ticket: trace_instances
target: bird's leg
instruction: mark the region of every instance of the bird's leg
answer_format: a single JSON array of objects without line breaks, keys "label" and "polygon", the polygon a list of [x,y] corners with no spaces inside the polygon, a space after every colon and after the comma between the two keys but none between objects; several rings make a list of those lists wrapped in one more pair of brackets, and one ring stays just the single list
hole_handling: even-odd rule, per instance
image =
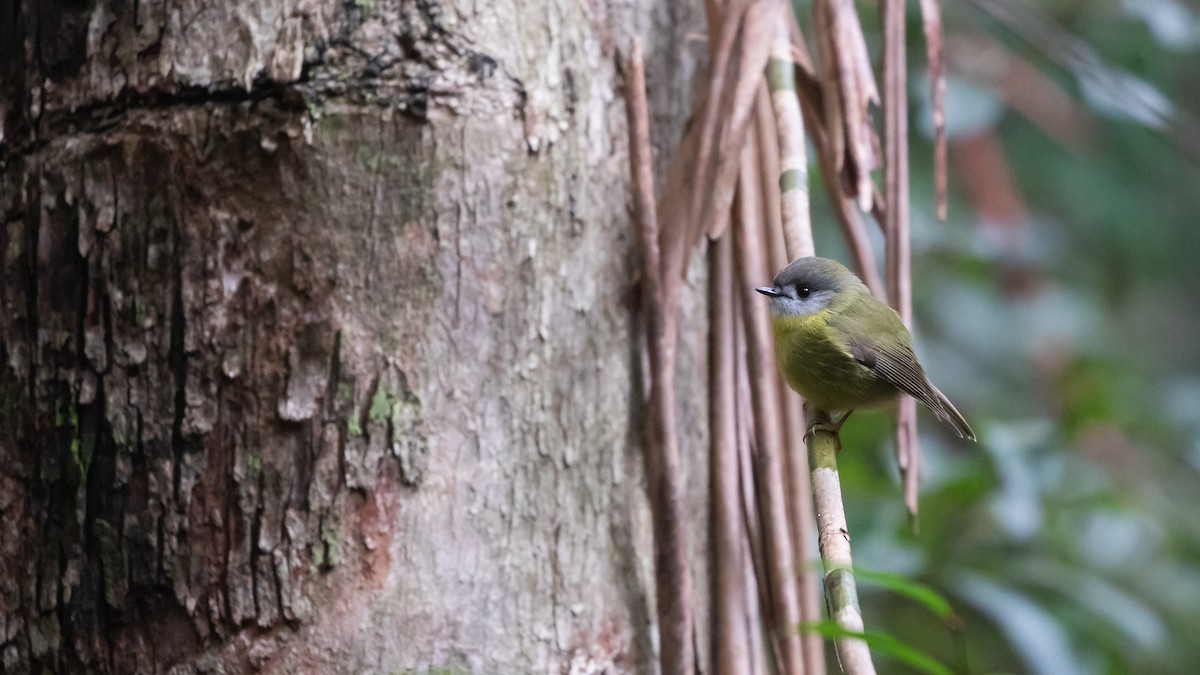
[{"label": "bird's leg", "polygon": [[818,431],[822,431],[834,434],[836,446],[836,451],[840,452],[842,446],[840,438],[840,429],[854,410],[855,409],[849,409],[835,422],[814,422],[808,426],[805,436],[806,444],[808,437]]}]

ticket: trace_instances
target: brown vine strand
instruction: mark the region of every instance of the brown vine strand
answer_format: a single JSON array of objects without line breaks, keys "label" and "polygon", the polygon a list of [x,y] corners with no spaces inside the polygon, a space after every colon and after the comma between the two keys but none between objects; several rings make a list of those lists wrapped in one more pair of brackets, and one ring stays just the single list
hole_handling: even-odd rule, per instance
[{"label": "brown vine strand", "polygon": [[668,291],[673,280],[660,277],[661,258],[654,195],[643,58],[640,41],[635,40],[630,51],[626,74],[626,98],[630,140],[630,160],[634,186],[634,210],[641,237],[643,300],[650,335],[651,389],[646,445],[655,550],[656,589],[660,639],[660,668],[665,675],[693,675],[695,668],[693,645],[690,577],[687,565],[680,463],[674,400],[674,364],[677,305],[671,300],[679,295]]}]

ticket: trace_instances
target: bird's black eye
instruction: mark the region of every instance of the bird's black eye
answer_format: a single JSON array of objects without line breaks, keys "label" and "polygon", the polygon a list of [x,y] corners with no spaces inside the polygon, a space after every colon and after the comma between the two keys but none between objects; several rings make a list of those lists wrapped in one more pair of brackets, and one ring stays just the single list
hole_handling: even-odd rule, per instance
[{"label": "bird's black eye", "polygon": [[809,287],[806,286],[802,287],[798,287],[797,292],[799,299],[806,299],[810,297],[812,291]]}]

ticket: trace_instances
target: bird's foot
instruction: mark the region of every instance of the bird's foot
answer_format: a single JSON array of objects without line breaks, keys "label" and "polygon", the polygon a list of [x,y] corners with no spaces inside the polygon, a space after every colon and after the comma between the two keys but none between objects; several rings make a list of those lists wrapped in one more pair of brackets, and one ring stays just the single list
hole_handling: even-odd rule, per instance
[{"label": "bird's foot", "polygon": [[840,452],[842,448],[842,443],[840,437],[840,429],[853,411],[852,409],[845,412],[840,418],[833,422],[815,422],[809,425],[805,435],[806,444],[811,436],[817,431],[827,432],[833,435],[835,439],[835,452]]}]

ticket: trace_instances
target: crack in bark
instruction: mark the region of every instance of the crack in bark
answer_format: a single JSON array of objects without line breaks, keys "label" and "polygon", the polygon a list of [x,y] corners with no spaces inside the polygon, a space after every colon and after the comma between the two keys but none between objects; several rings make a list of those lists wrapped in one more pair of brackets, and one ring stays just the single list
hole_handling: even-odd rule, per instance
[{"label": "crack in bark", "polygon": [[[36,370],[39,317],[38,308],[37,255],[41,229],[35,225],[37,214],[30,210],[25,221],[24,233],[26,240],[22,258],[25,275],[27,332],[26,336],[27,344],[34,348],[28,356],[28,394],[31,409],[37,409],[37,399],[36,378],[31,375]],[[28,193],[25,198],[26,204],[39,204],[41,199],[41,180],[40,171],[35,170],[36,180],[29,180]],[[15,167],[19,170],[24,167]]]},{"label": "crack in bark", "polygon": [[186,409],[187,358],[185,352],[185,313],[183,295],[182,247],[181,242],[183,236],[182,225],[177,223],[174,232],[173,250],[175,282],[173,292],[170,321],[170,344],[168,354],[168,365],[173,376],[174,394],[174,410],[171,437],[172,459],[173,499],[177,505],[180,500],[181,470],[184,440],[183,435],[183,425]]},{"label": "crack in bark", "polygon": [[265,81],[249,90],[236,86],[221,88],[194,86],[182,87],[174,91],[158,90],[143,92],[125,89],[115,98],[104,99],[70,109],[45,111],[31,126],[36,129],[30,137],[16,141],[0,141],[0,166],[16,158],[31,156],[46,147],[53,139],[66,136],[105,132],[115,128],[133,113],[163,111],[181,108],[213,106],[234,106],[271,101],[279,103],[282,109],[298,112],[305,110],[305,81],[301,81],[288,84]]},{"label": "crack in bark", "polygon": [[[429,0],[402,3],[388,39],[374,44],[355,34],[364,17],[344,23],[333,37],[317,39],[310,35],[307,48],[317,52],[299,64],[296,77],[276,78],[265,65],[255,78],[237,85],[215,73],[212,82],[197,84],[189,82],[146,80],[147,75],[171,63],[142,62],[140,56],[162,47],[161,43],[140,47],[138,67],[111,66],[127,83],[117,93],[98,88],[99,100],[74,101],[89,88],[71,71],[52,78],[41,61],[26,63],[22,53],[7,60],[8,69],[0,69],[0,87],[21,93],[0,110],[8,119],[0,119],[0,166],[11,158],[33,155],[57,137],[113,130],[134,113],[164,111],[183,107],[234,106],[272,102],[293,114],[311,113],[327,101],[342,100],[355,104],[392,108],[418,121],[428,121],[433,110],[440,109],[459,115],[493,116],[506,109],[523,121],[527,94],[523,83],[496,58],[474,48],[470,39],[445,27],[440,4]],[[118,46],[137,37],[120,34],[104,38]],[[10,32],[16,45],[27,30],[15,23]],[[93,61],[116,58],[115,54],[86,54]],[[42,85],[46,78],[56,81],[54,90]]]}]

